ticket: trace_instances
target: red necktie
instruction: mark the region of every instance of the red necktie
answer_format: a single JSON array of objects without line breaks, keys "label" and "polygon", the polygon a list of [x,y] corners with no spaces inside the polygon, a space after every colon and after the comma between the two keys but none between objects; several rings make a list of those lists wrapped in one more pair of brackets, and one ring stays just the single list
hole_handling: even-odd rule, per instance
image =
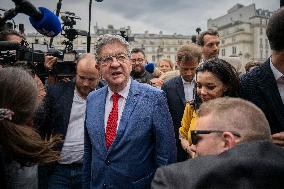
[{"label": "red necktie", "polygon": [[112,95],[113,101],[113,106],[108,118],[106,129],[106,146],[108,150],[109,148],[113,142],[116,135],[117,126],[118,118],[118,101],[120,97],[121,96],[117,93],[115,93]]}]

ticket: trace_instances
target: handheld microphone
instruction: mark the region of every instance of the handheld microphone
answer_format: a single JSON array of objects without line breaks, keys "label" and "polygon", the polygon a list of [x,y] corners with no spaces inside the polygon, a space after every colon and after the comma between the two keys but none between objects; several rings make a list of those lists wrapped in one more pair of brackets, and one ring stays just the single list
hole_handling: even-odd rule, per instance
[{"label": "handheld microphone", "polygon": [[4,41],[0,41],[0,51],[12,50],[16,50],[20,48],[21,45],[19,43],[13,42]]},{"label": "handheld microphone", "polygon": [[146,71],[152,74],[153,72],[154,74],[155,68],[155,64],[153,63],[147,63],[149,64],[145,64],[144,67]]},{"label": "handheld microphone", "polygon": [[35,29],[40,33],[43,35],[50,37],[53,37],[57,35],[61,32],[61,24],[57,16],[55,15],[49,10],[43,7],[39,7],[38,9],[39,9],[42,16],[40,17],[42,18],[32,17],[29,18],[30,22]]},{"label": "handheld microphone", "polygon": [[159,77],[163,74],[162,73],[157,67],[156,69],[155,63],[149,63],[144,66],[145,70],[151,74],[155,77]]},{"label": "handheld microphone", "polygon": [[17,8],[15,8],[18,13],[23,13],[31,17],[29,17],[30,22],[35,29],[41,34],[49,37],[53,37],[57,35],[61,32],[61,25],[59,20],[57,16],[55,15],[49,10],[43,7],[39,7],[38,9],[28,1],[24,0],[11,0],[15,3],[16,7]]}]

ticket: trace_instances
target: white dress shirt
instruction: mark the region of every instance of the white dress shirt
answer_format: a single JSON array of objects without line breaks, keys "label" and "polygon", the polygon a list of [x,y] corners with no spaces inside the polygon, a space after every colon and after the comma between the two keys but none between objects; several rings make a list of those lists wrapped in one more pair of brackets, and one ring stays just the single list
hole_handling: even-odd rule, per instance
[{"label": "white dress shirt", "polygon": [[192,78],[194,79],[190,82],[185,81],[181,76],[183,84],[184,87],[184,90],[185,98],[187,102],[189,101],[193,101],[194,96],[193,91],[195,84],[195,78]]},{"label": "white dress shirt", "polygon": [[70,115],[69,122],[63,146],[60,154],[60,158],[59,163],[64,164],[78,163],[82,163],[83,158],[84,144],[84,124],[85,118],[86,100],[80,97],[76,89],[75,88],[72,106]]},{"label": "white dress shirt", "polygon": [[275,67],[274,66],[272,62],[272,58],[270,56],[270,66],[272,71],[277,84],[278,90],[280,94],[282,101],[283,104],[284,102],[284,77],[282,73]]},{"label": "white dress shirt", "polygon": [[[130,77],[126,87],[121,91],[117,93],[122,97],[119,98],[118,105],[118,119],[117,128],[118,130],[120,120],[125,106],[126,100],[128,96],[131,82],[131,81]],[[105,124],[104,122],[105,127],[105,131],[106,131],[107,123],[109,115],[112,109],[113,103],[112,95],[114,94],[108,86],[108,93],[106,98],[105,111],[105,118],[104,116]]]}]

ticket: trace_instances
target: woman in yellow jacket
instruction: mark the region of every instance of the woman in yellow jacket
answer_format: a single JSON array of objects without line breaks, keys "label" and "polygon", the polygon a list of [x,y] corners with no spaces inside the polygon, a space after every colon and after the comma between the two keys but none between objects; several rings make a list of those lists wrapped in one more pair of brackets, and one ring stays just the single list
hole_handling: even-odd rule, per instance
[{"label": "woman in yellow jacket", "polygon": [[237,72],[234,67],[225,61],[221,59],[217,58],[212,58],[199,65],[196,71],[196,86],[194,92],[195,97],[193,102],[187,102],[185,108],[183,116],[179,130],[181,143],[184,150],[188,152],[191,157],[195,157],[190,150],[191,140],[191,136],[190,131],[195,129],[196,122],[197,116],[197,111],[201,103],[209,100],[225,96],[238,97],[239,91],[239,77]]}]

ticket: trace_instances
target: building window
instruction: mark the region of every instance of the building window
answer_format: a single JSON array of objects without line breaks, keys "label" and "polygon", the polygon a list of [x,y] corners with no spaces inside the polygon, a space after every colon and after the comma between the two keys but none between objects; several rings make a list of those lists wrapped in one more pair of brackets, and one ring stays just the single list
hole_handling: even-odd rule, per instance
[{"label": "building window", "polygon": [[152,61],[155,62],[156,60],[156,58],[154,54],[152,57]]},{"label": "building window", "polygon": [[258,47],[263,48],[263,40],[264,39],[260,38],[260,46]]},{"label": "building window", "polygon": [[264,34],[263,33],[263,29],[264,28],[260,27],[260,35]]},{"label": "building window", "polygon": [[167,58],[170,59],[171,58],[170,55],[167,55]]},{"label": "building window", "polygon": [[262,61],[263,57],[263,50],[261,48],[260,53],[260,58]]},{"label": "building window", "polygon": [[232,54],[235,55],[236,55],[237,49],[236,47],[232,47]]},{"label": "building window", "polygon": [[268,39],[265,39],[265,48],[268,49],[269,48],[268,43]]},{"label": "building window", "polygon": [[223,40],[225,39],[221,40],[221,44],[225,44],[225,40]]},{"label": "building window", "polygon": [[222,49],[221,52],[222,56],[225,56],[225,49]]}]

